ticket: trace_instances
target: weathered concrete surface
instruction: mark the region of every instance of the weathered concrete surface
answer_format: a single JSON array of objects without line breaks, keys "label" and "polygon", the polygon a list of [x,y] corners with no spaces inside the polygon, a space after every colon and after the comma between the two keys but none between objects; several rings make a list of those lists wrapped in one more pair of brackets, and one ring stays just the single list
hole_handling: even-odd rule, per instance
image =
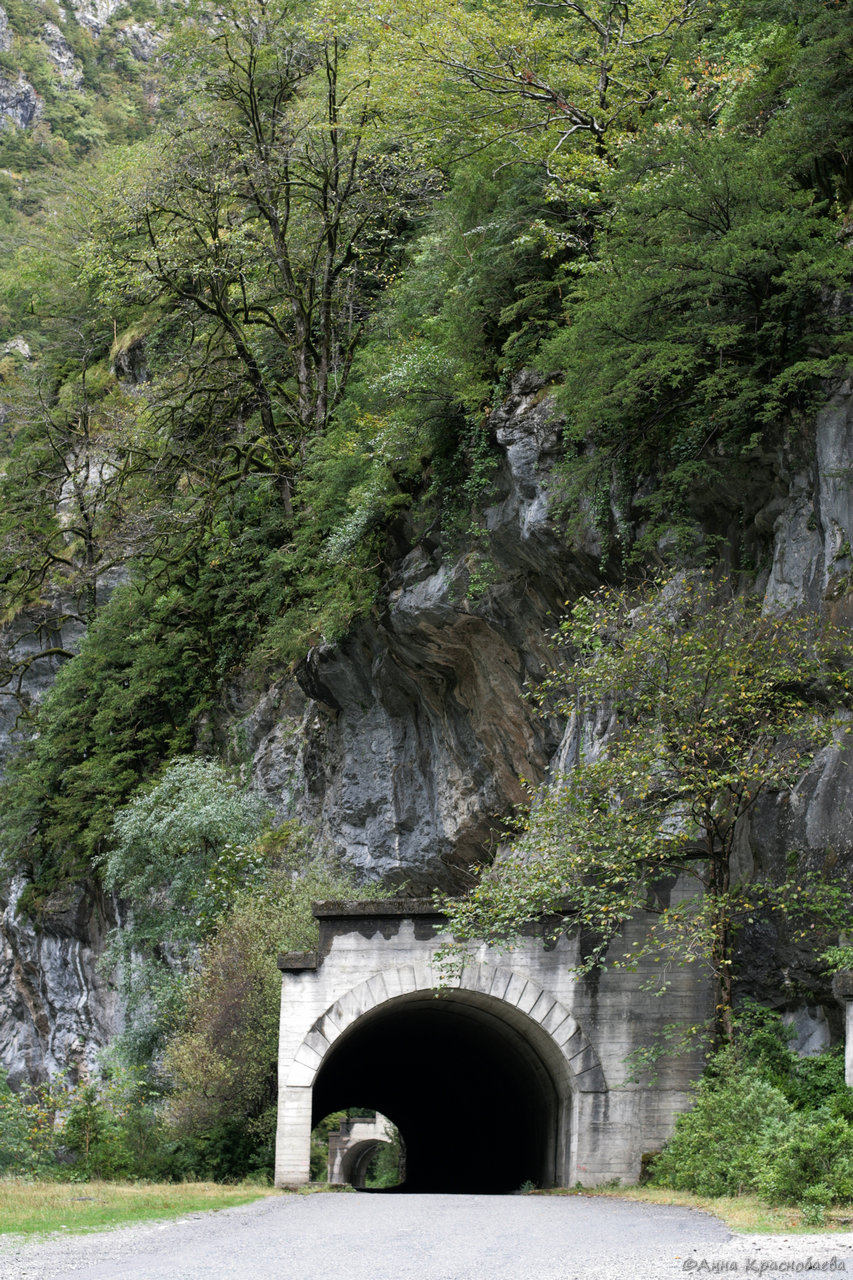
[{"label": "weathered concrete surface", "polygon": [[[386,1020],[375,1076],[397,1069],[386,1060],[395,1053],[394,1018],[411,1033],[413,1011],[428,1011],[423,1053],[446,1017],[489,1023],[488,1053],[451,1064],[455,1086],[406,1071],[389,1091],[376,1093],[375,1104],[395,1122],[406,1145],[408,1174],[416,1181],[419,1153],[425,1169],[429,1162],[412,1137],[426,1119],[426,1140],[440,1146],[441,1177],[452,1176],[453,1155],[447,1150],[454,1129],[467,1118],[466,1143],[476,1131],[480,1150],[491,1150],[485,1140],[490,1114],[477,1112],[477,1095],[499,1071],[501,1054],[524,1056],[528,1070],[506,1076],[541,1094],[541,1105],[532,1106],[530,1123],[542,1129],[535,1149],[525,1149],[515,1167],[507,1114],[525,1101],[510,1090],[499,1094],[494,1151],[519,1178],[544,1186],[596,1185],[614,1178],[636,1182],[644,1153],[661,1149],[689,1098],[689,1085],[702,1068],[701,1046],[664,1058],[654,1084],[632,1082],[628,1055],[654,1043],[667,1024],[696,1025],[710,1014],[710,988],[694,965],[673,968],[665,1000],[646,989],[657,975],[652,960],[632,971],[608,969],[580,980],[574,972],[580,959],[580,940],[562,935],[546,948],[535,932],[519,941],[508,954],[481,947],[458,974],[443,973],[437,960],[443,919],[429,902],[384,901],[350,904],[318,904],[319,953],[281,957],[282,979],[276,1184],[284,1187],[309,1181],[310,1129],[330,1110],[373,1102],[346,1092],[358,1088],[359,1063],[345,1058],[355,1036]],[[471,1170],[471,1189],[500,1184],[500,1169]],[[625,950],[648,927],[648,920],[639,916],[624,932]],[[455,1118],[451,1108],[464,1096],[464,1115]],[[370,1056],[364,1039],[357,1053]],[[329,1085],[329,1070],[340,1076]]]}]

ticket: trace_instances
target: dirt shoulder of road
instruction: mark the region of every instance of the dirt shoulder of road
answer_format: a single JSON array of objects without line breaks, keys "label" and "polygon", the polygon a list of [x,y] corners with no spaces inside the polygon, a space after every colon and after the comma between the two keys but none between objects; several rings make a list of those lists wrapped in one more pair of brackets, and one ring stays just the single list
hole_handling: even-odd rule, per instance
[{"label": "dirt shoulder of road", "polygon": [[770,1206],[755,1196],[747,1195],[736,1197],[706,1197],[664,1188],[643,1186],[559,1189],[547,1191],[533,1191],[528,1194],[562,1196],[576,1194],[623,1199],[645,1204],[668,1205],[711,1213],[725,1223],[732,1231],[749,1234],[800,1234],[813,1236],[836,1235],[849,1247],[853,1228],[853,1205],[829,1207],[820,1214],[805,1212],[796,1206]]}]

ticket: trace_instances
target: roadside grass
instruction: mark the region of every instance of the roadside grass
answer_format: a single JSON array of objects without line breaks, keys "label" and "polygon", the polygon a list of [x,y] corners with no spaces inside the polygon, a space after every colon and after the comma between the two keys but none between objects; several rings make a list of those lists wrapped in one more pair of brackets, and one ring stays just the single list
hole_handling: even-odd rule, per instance
[{"label": "roadside grass", "polygon": [[82,1233],[145,1220],[177,1217],[187,1213],[241,1205],[274,1193],[272,1188],[248,1184],[222,1185],[208,1182],[165,1184],[96,1182],[60,1183],[49,1181],[31,1181],[11,1177],[0,1180],[0,1233],[32,1234],[54,1232]]},{"label": "roadside grass", "polygon": [[849,1231],[853,1228],[853,1205],[825,1209],[823,1224],[819,1225],[806,1221],[802,1211],[795,1206],[769,1206],[754,1194],[735,1197],[702,1197],[690,1193],[658,1187],[607,1187],[561,1189],[533,1194],[598,1196],[620,1198],[648,1204],[671,1205],[705,1211],[719,1217],[731,1230],[749,1234],[771,1233],[800,1234],[815,1234]]}]

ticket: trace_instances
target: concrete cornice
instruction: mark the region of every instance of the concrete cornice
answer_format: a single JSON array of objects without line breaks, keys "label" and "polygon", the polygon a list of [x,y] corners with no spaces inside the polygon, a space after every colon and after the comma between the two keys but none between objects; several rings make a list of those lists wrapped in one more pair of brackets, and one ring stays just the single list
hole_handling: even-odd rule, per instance
[{"label": "concrete cornice", "polygon": [[432,899],[422,898],[388,898],[378,899],[331,901],[316,902],[312,904],[312,913],[316,919],[378,918],[389,917],[397,918],[430,916],[443,919],[445,915]]}]

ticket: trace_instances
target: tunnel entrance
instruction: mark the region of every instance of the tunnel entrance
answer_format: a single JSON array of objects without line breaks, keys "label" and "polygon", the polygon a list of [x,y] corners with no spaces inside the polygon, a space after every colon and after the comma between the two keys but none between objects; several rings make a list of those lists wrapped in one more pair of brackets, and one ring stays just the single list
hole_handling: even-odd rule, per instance
[{"label": "tunnel entrance", "polygon": [[358,1189],[386,1189],[404,1182],[405,1149],[397,1129],[388,1118],[370,1109],[350,1108],[346,1112],[334,1112],[312,1127],[312,1176],[316,1177],[320,1170],[315,1169],[315,1147],[317,1151],[317,1163],[324,1147],[326,1151],[326,1176],[329,1183],[336,1185],[349,1184]]},{"label": "tunnel entrance", "polygon": [[[692,1102],[690,1085],[703,1069],[701,1047],[666,1056],[657,1080],[645,1086],[629,1078],[626,1059],[675,1025],[694,1026],[705,1018],[711,992],[690,966],[674,966],[667,1002],[649,999],[646,988],[654,966],[606,970],[592,979],[577,976],[581,939],[575,934],[552,935],[537,921],[504,953],[483,945],[454,972],[445,973],[446,919],[433,901],[401,898],[317,903],[312,909],[319,926],[316,950],[280,954],[282,981],[275,1181],[278,1187],[302,1186],[311,1180],[311,1125],[334,1111],[369,1107],[386,1115],[399,1129],[407,1154],[406,1189],[508,1192],[528,1183],[564,1187],[637,1179],[644,1153],[659,1150],[670,1135],[676,1116]],[[623,939],[628,949],[644,936],[654,917],[643,914],[625,924]]]},{"label": "tunnel entrance", "polygon": [[406,1149],[406,1191],[507,1193],[527,1184],[554,1186],[558,1131],[561,1121],[561,1093],[536,1041],[537,1028],[509,1022],[496,1001],[457,991],[414,995],[392,1000],[357,1020],[333,1045],[319,1069],[313,1087],[313,1124],[332,1111],[354,1106],[371,1107],[389,1117],[399,1130]]}]

